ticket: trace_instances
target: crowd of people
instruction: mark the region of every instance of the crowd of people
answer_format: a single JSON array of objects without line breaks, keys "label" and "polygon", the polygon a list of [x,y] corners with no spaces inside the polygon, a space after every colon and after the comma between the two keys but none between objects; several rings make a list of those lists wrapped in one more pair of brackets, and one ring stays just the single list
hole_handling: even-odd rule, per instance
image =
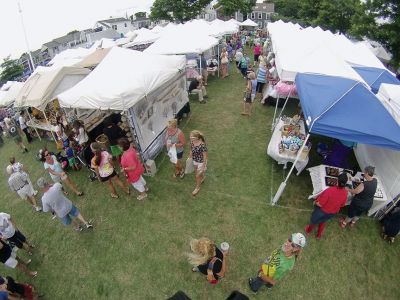
[{"label": "crowd of people", "polygon": [[[143,176],[145,170],[132,143],[127,139],[123,130],[108,117],[104,122],[104,132],[109,143],[109,150],[98,142],[91,142],[82,122],[74,121],[72,128],[68,128],[60,116],[56,120],[56,129],[57,143],[62,145],[66,158],[66,162],[46,148],[40,150],[40,159],[46,172],[51,181],[41,176],[35,183],[41,191],[41,206],[36,199],[38,193],[31,181],[30,175],[22,163],[11,157],[6,169],[10,189],[30,204],[35,212],[49,212],[65,226],[71,225],[76,232],[93,229],[93,220],[84,218],[80,210],[68,197],[67,188],[78,196],[83,196],[83,192],[66,171],[67,167],[79,172],[81,165],[78,158],[79,153],[89,147],[92,154],[91,160],[86,163],[94,173],[98,181],[106,185],[113,199],[120,198],[116,186],[129,196],[132,188],[137,192],[137,200],[143,202],[148,196],[149,188]],[[272,288],[293,268],[297,258],[306,245],[306,239],[318,225],[316,238],[320,239],[323,235],[327,221],[333,218],[346,203],[349,193],[354,195],[346,218],[339,219],[340,228],[353,227],[360,217],[370,209],[377,186],[373,166],[367,166],[364,171],[364,180],[355,188],[345,187],[348,180],[347,172],[338,175],[338,186],[331,187],[322,192],[315,200],[309,224],[304,229],[305,233],[292,233],[285,242],[263,261],[256,274],[248,280],[250,290],[256,293],[262,286]],[[259,36],[235,35],[232,39],[226,42],[219,58],[222,79],[229,76],[230,61],[234,61],[238,70],[246,80],[242,115],[251,116],[253,103],[259,92],[261,95],[268,80],[268,66],[261,46],[263,39]],[[197,197],[205,180],[208,162],[208,148],[204,134],[196,129],[189,133],[189,150],[184,161],[187,140],[176,119],[170,119],[167,124],[164,143],[169,154],[172,150],[174,158],[172,178],[176,180],[184,178],[193,168],[195,181],[191,196]],[[0,212],[0,260],[5,266],[17,269],[32,277],[36,277],[39,273],[29,269],[30,258],[27,262],[16,255],[16,249],[22,249],[30,256],[34,254],[35,247],[31,242],[17,227],[15,222],[8,213]],[[210,284],[217,284],[227,271],[229,248],[219,249],[214,241],[206,237],[190,240],[191,253],[187,256],[193,272],[203,273]],[[0,277],[0,300],[4,291],[11,295],[30,295],[24,297],[35,300],[39,295],[33,286],[16,282],[10,277]],[[32,141],[22,112],[19,117],[19,126],[8,117],[5,121],[8,133],[24,154],[29,151],[22,141],[21,132],[23,132],[29,145]],[[395,212],[383,222],[382,237],[392,243],[400,228],[400,212]],[[205,73],[190,82],[189,91],[198,95],[200,103],[205,103],[207,98],[207,68]],[[244,49],[245,45],[253,47],[253,65]]]}]

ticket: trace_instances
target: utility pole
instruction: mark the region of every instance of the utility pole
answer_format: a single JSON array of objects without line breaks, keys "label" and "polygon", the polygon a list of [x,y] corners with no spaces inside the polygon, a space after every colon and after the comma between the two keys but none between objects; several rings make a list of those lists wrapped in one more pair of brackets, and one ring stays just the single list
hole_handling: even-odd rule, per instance
[{"label": "utility pole", "polygon": [[29,45],[26,31],[23,18],[21,6],[19,0],[16,0],[17,2],[19,14],[20,14],[21,22],[23,30],[25,41],[30,62],[30,67],[32,73],[35,69],[35,67],[30,50],[30,49]]}]

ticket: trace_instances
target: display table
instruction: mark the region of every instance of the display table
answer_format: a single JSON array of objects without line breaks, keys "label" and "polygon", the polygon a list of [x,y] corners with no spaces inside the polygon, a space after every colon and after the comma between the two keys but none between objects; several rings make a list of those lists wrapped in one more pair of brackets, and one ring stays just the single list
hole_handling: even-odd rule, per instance
[{"label": "display table", "polygon": [[[316,198],[323,191],[329,187],[326,183],[326,177],[335,177],[333,176],[328,176],[326,169],[327,168],[339,169],[340,174],[344,169],[329,166],[325,165],[320,165],[315,167],[310,168],[306,169],[310,172],[311,182],[312,180],[313,190],[312,194],[308,197],[309,199]],[[377,180],[378,184],[374,199],[373,204],[370,211],[375,207],[384,203],[388,201],[387,196],[381,183],[378,177],[374,176]],[[357,172],[352,178],[357,180],[362,179],[361,172]],[[350,204],[352,199],[352,195],[348,192],[348,199],[346,205]],[[353,181],[349,180],[348,184],[351,184]],[[369,212],[368,215],[372,215]]]},{"label": "display table", "polygon": [[42,122],[36,119],[32,118],[32,119],[26,122],[26,125],[30,127],[38,129],[47,131],[56,133],[56,126],[54,126],[46,122],[47,121]]},{"label": "display table", "polygon": [[[286,151],[279,153],[279,145],[281,141],[282,136],[281,135],[281,129],[284,124],[283,120],[280,118],[275,128],[268,146],[267,150],[267,154],[280,164],[283,164],[285,170],[287,167],[287,162],[294,162],[296,158],[297,154]],[[304,156],[302,155],[296,163],[295,166],[297,170],[297,175],[299,175],[308,163],[309,159],[308,155]],[[300,133],[304,135],[306,134],[305,130],[304,121],[301,120],[299,123],[300,125]]]}]

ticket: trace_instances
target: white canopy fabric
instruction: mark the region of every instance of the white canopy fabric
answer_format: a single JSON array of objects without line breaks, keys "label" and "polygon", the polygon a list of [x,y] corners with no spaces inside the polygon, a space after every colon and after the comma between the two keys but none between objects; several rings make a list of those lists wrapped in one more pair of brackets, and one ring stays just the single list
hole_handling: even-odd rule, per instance
[{"label": "white canopy fabric", "polygon": [[366,39],[360,43],[364,43],[367,47],[376,57],[385,62],[389,62],[392,58],[392,54],[385,49],[381,44],[375,41],[371,41],[371,40]]},{"label": "white canopy fabric", "polygon": [[147,44],[152,43],[161,37],[160,36],[160,35],[150,30],[143,28],[141,29],[136,31],[136,36],[132,41],[128,43],[123,46],[125,48],[134,47],[132,46]]},{"label": "white canopy fabric", "polygon": [[213,47],[218,45],[218,39],[201,33],[197,33],[195,34],[192,32],[183,28],[178,28],[176,30],[164,35],[145,50],[144,49],[144,53],[155,54],[188,54],[195,53],[200,54]]},{"label": "white canopy fabric", "polygon": [[15,100],[24,83],[20,82],[12,82],[12,84],[8,89],[7,91],[0,91],[0,93],[4,93],[5,94],[0,94],[1,95],[0,98],[0,107],[6,107],[12,104]]},{"label": "white canopy fabric", "polygon": [[96,49],[77,48],[75,49],[68,49],[61,52],[54,57],[48,64],[49,66],[53,65],[54,66],[67,66],[76,64],[78,62],[93,52]]},{"label": "white canopy fabric", "polygon": [[34,107],[43,111],[48,103],[56,98],[56,95],[72,87],[90,73],[89,69],[74,67],[51,67],[47,68],[43,67],[41,68],[37,68],[24,84],[17,96],[14,105],[16,107]]},{"label": "white canopy fabric", "polygon": [[137,51],[114,47],[97,67],[87,77],[72,88],[58,95],[60,106],[72,108],[111,110],[116,110],[120,111],[128,109],[147,95],[170,80],[179,73],[184,71],[186,61],[184,56],[171,56],[153,55],[147,54]]},{"label": "white canopy fabric", "polygon": [[162,32],[164,29],[165,28],[159,25],[156,25],[155,27],[151,29],[151,31],[157,34]]},{"label": "white canopy fabric", "polygon": [[377,95],[378,97],[384,105],[389,112],[397,122],[400,126],[400,85],[387,84],[383,83],[382,83],[379,90]]},{"label": "white canopy fabric", "polygon": [[91,49],[106,48],[110,48],[116,46],[116,42],[114,40],[105,38],[102,38],[102,39],[95,42],[94,43],[90,48]]},{"label": "white canopy fabric", "polygon": [[241,23],[240,22],[240,26],[245,26],[256,27],[259,25],[253,21],[249,19],[247,19]]}]

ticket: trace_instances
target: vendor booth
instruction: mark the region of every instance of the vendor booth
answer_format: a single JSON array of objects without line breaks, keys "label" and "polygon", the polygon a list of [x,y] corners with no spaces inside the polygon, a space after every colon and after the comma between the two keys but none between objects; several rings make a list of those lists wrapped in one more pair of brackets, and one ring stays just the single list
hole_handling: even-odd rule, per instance
[{"label": "vendor booth", "polygon": [[24,84],[25,83],[19,82],[7,82],[7,87],[3,86],[1,91],[0,92],[1,93],[0,100],[0,107],[7,107],[12,106],[19,92]]},{"label": "vendor booth", "polygon": [[123,48],[127,48],[135,50],[142,51],[146,49],[147,48],[158,39],[160,38],[160,35],[150,30],[145,28],[141,28],[141,29],[135,31],[136,35],[130,42],[123,45]]},{"label": "vendor booth", "polygon": [[[38,67],[23,85],[18,94],[15,101],[14,106],[18,108],[27,108],[31,107],[36,109],[37,113],[33,118],[29,113],[29,120],[27,123],[28,126],[36,130],[37,129],[48,131],[54,136],[55,129],[53,125],[55,123],[55,119],[57,112],[57,103],[50,103],[56,99],[58,94],[72,87],[80,81],[90,73],[90,69],[75,67]],[[37,133],[39,137],[41,136]]]},{"label": "vendor booth", "polygon": [[67,108],[77,108],[82,109],[120,112],[124,116],[120,119],[128,122],[130,131],[128,135],[135,144],[144,160],[152,159],[161,151],[164,145],[163,135],[168,120],[174,117],[188,101],[185,83],[185,56],[168,56],[147,54],[137,51],[114,47],[95,69],[87,77],[72,88],[58,95],[61,106]]}]

